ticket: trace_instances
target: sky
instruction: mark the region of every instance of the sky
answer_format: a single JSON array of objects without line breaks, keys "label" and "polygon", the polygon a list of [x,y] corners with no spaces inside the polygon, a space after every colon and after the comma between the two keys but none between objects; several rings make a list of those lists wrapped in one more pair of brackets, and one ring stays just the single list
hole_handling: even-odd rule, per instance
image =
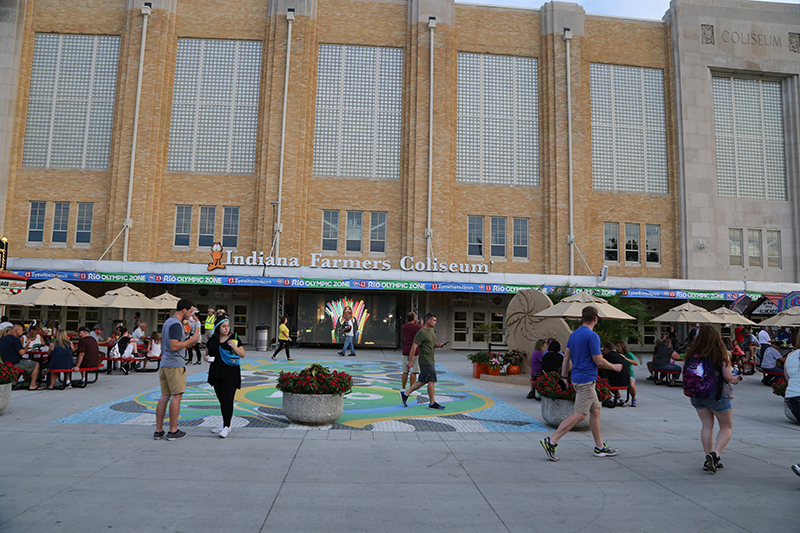
[{"label": "sky", "polygon": [[[581,5],[588,14],[611,15],[656,20],[661,20],[663,16],[669,7],[669,0],[570,0]],[[524,7],[538,9],[546,2],[542,0],[455,0],[461,3],[473,3],[506,6]],[[771,0],[776,2],[800,4],[800,0]]]}]

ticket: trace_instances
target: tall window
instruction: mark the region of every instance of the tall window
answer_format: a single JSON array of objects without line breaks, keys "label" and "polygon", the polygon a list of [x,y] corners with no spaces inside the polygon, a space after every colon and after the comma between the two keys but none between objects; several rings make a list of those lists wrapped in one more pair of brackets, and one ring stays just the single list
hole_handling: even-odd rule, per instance
[{"label": "tall window", "polygon": [[782,94],[780,81],[713,76],[713,89],[717,163],[717,180],[718,194],[724,197],[747,198],[773,200],[787,200]]},{"label": "tall window", "polygon": [[513,218],[513,257],[520,259],[527,259],[529,256],[528,246],[529,220],[526,218]]},{"label": "tall window", "polygon": [[370,231],[370,252],[377,253],[386,253],[386,238],[387,216],[387,212],[371,212]]},{"label": "tall window", "polygon": [[347,211],[346,218],[346,246],[345,250],[348,252],[361,252],[362,246],[363,217],[363,213],[359,211]]},{"label": "tall window", "polygon": [[729,228],[729,260],[731,266],[743,266],[743,229]]},{"label": "tall window", "polygon": [[767,266],[771,268],[781,268],[781,236],[780,231],[766,230],[767,246]]},{"label": "tall window", "polygon": [[238,246],[239,227],[240,211],[240,207],[224,207],[223,214],[223,221],[222,244],[223,248],[237,248]]},{"label": "tall window", "polygon": [[491,226],[490,231],[490,255],[493,257],[506,257],[506,218],[502,217],[491,217],[490,222]]},{"label": "tall window", "polygon": [[198,247],[211,247],[214,242],[215,232],[216,208],[215,206],[200,206],[199,228],[198,235]]},{"label": "tall window", "polygon": [[176,218],[175,227],[174,246],[187,247],[190,245],[191,222],[192,212],[192,206],[188,205],[178,205],[176,208]]},{"label": "tall window", "polygon": [[748,265],[751,267],[763,267],[762,254],[762,234],[761,230],[748,229]]},{"label": "tall window", "polygon": [[322,251],[338,251],[339,218],[339,210],[323,210],[323,216],[322,239]]},{"label": "tall window", "polygon": [[258,41],[243,41],[182,38],[178,41],[167,169],[174,171],[253,173],[255,169],[256,140],[262,43]]},{"label": "tall window", "polygon": [[90,244],[93,220],[93,203],[78,203],[75,243],[78,244]]},{"label": "tall window", "polygon": [[109,162],[120,39],[116,36],[70,35],[36,33],[34,43],[22,166],[94,169],[108,169]]},{"label": "tall window", "polygon": [[43,233],[45,221],[46,202],[31,202],[30,207],[29,228],[27,241],[33,243],[41,243],[43,240]]},{"label": "tall window", "polygon": [[668,174],[664,86],[663,71],[659,69],[642,68],[601,64],[590,64],[593,187],[597,189],[644,193],[668,194]]},{"label": "tall window", "polygon": [[607,262],[619,262],[619,224],[606,222],[604,225],[604,260]]},{"label": "tall window", "polygon": [[483,226],[484,220],[482,216],[468,216],[468,256],[483,256],[483,249],[484,231]]},{"label": "tall window", "polygon": [[401,160],[401,113],[403,81],[402,76],[403,51],[398,48],[392,48],[319,44],[313,170],[314,176],[396,179],[400,178]]},{"label": "tall window", "polygon": [[54,212],[52,237],[51,240],[52,243],[66,243],[67,239],[70,205],[68,202],[56,202]]},{"label": "tall window", "polygon": [[538,89],[537,58],[530,58],[468,53],[458,53],[457,110],[457,182],[534,186],[539,186]]},{"label": "tall window", "polygon": [[638,224],[625,223],[625,261],[629,263],[640,263],[640,229]]},{"label": "tall window", "polygon": [[646,264],[660,264],[660,225],[650,224],[646,224],[645,228],[646,230],[645,242]]}]

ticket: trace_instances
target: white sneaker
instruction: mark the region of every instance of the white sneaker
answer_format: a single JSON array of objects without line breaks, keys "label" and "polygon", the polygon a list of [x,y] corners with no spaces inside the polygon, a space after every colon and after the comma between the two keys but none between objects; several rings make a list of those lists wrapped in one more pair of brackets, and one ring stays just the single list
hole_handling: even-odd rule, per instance
[{"label": "white sneaker", "polygon": [[230,431],[230,429],[229,427],[225,427],[219,432],[219,436],[222,438],[226,438],[228,435]]},{"label": "white sneaker", "polygon": [[221,425],[216,428],[212,429],[212,433],[215,434],[220,434],[223,429],[225,427]]}]

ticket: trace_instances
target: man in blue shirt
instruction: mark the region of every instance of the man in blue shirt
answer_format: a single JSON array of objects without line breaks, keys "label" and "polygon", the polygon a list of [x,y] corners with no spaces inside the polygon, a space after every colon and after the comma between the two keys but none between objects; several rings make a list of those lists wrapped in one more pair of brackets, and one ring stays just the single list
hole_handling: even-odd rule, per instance
[{"label": "man in blue shirt", "polygon": [[571,377],[576,394],[574,412],[564,420],[553,434],[540,442],[551,461],[559,461],[555,454],[558,441],[578,423],[584,420],[588,414],[590,418],[590,428],[595,441],[594,455],[598,457],[609,457],[617,455],[618,451],[608,447],[602,440],[600,424],[601,405],[597,396],[595,386],[598,368],[619,372],[623,369],[621,363],[612,364],[602,357],[600,338],[593,330],[598,321],[598,310],[592,306],[587,306],[582,311],[582,319],[583,325],[572,333],[569,338],[562,363],[562,380],[565,385],[568,383],[566,377],[572,361]]}]

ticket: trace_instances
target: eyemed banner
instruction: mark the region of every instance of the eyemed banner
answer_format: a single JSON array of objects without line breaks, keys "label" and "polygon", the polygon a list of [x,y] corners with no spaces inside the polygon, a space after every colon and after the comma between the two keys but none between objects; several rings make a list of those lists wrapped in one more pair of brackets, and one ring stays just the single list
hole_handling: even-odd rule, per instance
[{"label": "eyemed banner", "polygon": [[[563,287],[546,285],[521,285],[455,282],[439,282],[394,280],[289,278],[246,276],[184,275],[137,273],[80,272],[71,271],[33,270],[26,271],[14,270],[10,272],[23,276],[32,281],[59,278],[66,281],[82,281],[124,283],[142,283],[276,287],[323,290],[340,289],[356,290],[442,292],[487,293],[514,294],[527,289],[537,289],[548,294],[559,291]],[[647,299],[708,300],[735,300],[743,294],[739,292],[668,290],[646,289],[628,289],[585,287],[575,287],[574,291],[585,290],[598,297],[608,297],[619,294],[624,297]],[[746,293],[752,298],[761,297],[760,293]]]}]

